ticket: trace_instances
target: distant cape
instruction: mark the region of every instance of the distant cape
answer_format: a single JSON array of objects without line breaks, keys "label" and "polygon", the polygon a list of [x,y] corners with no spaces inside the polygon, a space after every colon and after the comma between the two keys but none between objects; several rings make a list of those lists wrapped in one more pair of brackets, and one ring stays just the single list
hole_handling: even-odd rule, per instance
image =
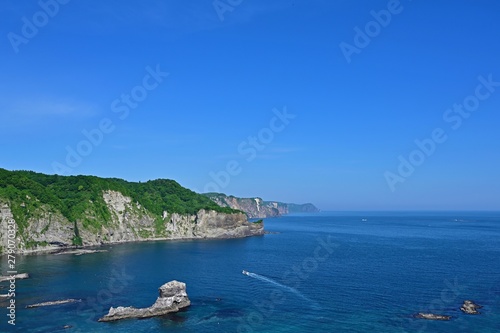
[{"label": "distant cape", "polygon": [[265,201],[261,198],[257,197],[251,198],[239,198],[234,196],[221,193],[205,193],[204,195],[208,197],[217,204],[222,207],[226,207],[242,211],[247,214],[248,218],[260,218],[277,217],[292,213],[313,213],[321,211],[316,206],[311,203],[302,204],[286,203],[274,201]]}]

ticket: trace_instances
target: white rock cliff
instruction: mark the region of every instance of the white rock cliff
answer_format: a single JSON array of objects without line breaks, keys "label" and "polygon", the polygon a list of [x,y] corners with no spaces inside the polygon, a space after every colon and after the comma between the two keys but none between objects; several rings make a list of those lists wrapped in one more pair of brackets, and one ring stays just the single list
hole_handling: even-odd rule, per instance
[{"label": "white rock cliff", "polygon": [[[199,210],[195,215],[183,215],[175,213],[163,212],[162,218],[156,217],[130,198],[117,191],[105,191],[102,196],[112,216],[112,221],[104,222],[89,212],[84,220],[70,221],[52,208],[43,205],[30,214],[31,218],[19,227],[20,223],[16,220],[18,227],[16,238],[17,253],[25,253],[56,250],[67,247],[72,246],[76,227],[84,246],[94,246],[113,243],[118,243],[138,241],[174,239],[231,238],[244,237],[263,234],[263,223],[249,223],[245,214],[241,213],[227,214],[214,211]],[[8,242],[7,237],[8,221],[14,219],[9,202],[0,198],[0,254],[6,251]]]}]

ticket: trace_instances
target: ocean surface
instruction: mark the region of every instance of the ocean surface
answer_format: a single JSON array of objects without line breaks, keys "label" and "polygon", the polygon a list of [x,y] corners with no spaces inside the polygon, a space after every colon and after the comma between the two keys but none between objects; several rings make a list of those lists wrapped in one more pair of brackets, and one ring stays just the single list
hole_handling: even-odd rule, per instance
[{"label": "ocean surface", "polygon": [[[272,233],[264,236],[230,240],[176,241],[122,244],[102,247],[109,252],[83,255],[51,255],[17,256],[18,272],[28,272],[32,278],[16,282],[16,326],[7,325],[6,302],[2,303],[0,332],[196,332],[500,332],[500,213],[470,212],[358,213],[322,213],[311,215],[299,215],[265,220],[266,229]],[[155,303],[160,285],[175,279],[185,282],[192,305],[185,311],[166,317],[105,323],[96,322],[113,306],[147,307]],[[25,310],[27,304],[68,298],[82,299],[77,303]],[[465,315],[458,308],[467,298],[483,305],[480,315]],[[450,321],[428,321],[412,317],[420,311],[453,316]],[[6,257],[1,257],[2,274],[6,272]]]}]

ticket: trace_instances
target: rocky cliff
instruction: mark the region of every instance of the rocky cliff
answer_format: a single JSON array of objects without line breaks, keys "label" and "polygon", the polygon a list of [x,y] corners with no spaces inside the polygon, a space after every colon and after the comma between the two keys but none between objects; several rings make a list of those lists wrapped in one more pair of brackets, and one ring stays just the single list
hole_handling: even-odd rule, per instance
[{"label": "rocky cliff", "polygon": [[[114,243],[166,239],[235,238],[263,234],[263,223],[249,223],[244,213],[234,213],[230,214],[201,209],[195,215],[164,212],[162,218],[157,218],[142,206],[120,192],[105,191],[103,197],[111,213],[112,220],[100,225],[83,220],[72,222],[50,207],[42,206],[34,212],[32,217],[27,221],[27,225],[20,233],[19,229],[16,236],[17,253],[27,253],[45,250],[54,250],[74,245],[75,234],[81,239],[81,245],[92,246]],[[8,225],[9,220],[15,220],[9,203],[4,200],[0,199],[0,232],[1,246],[3,250],[7,249]],[[87,218],[91,220],[96,218],[90,214]]]},{"label": "rocky cliff", "polygon": [[319,209],[310,203],[304,204],[285,203],[273,201],[265,201],[262,199],[257,197],[253,198],[239,198],[232,196],[228,196],[221,193],[208,193],[203,195],[205,195],[220,206],[223,207],[227,207],[245,212],[249,218],[260,218],[277,217],[292,213],[310,213],[319,212]]},{"label": "rocky cliff", "polygon": [[[27,253],[39,251],[49,251],[74,246],[89,246],[136,241],[180,239],[227,238],[243,237],[263,234],[263,223],[250,223],[244,213],[229,209],[222,209],[206,198],[188,190],[175,183],[160,181],[150,183],[134,184],[120,180],[119,184],[123,187],[122,191],[103,188],[116,186],[117,180],[110,180],[82,177],[86,182],[70,177],[47,181],[44,175],[36,174],[37,178],[29,176],[17,179],[11,174],[5,178],[5,170],[0,170],[0,254],[7,252],[10,237],[11,242],[15,239],[17,253]],[[16,233],[14,239],[9,230],[15,225]],[[63,186],[64,191],[53,188],[57,184]],[[34,178],[37,183],[27,181]],[[85,188],[89,188],[88,193],[84,193]]]}]

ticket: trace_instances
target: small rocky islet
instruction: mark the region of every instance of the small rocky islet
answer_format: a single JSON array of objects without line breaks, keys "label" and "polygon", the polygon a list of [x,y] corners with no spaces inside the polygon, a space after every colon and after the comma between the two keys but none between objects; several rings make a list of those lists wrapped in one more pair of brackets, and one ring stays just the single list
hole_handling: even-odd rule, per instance
[{"label": "small rocky islet", "polygon": [[107,322],[132,318],[148,318],[158,316],[162,316],[170,313],[174,313],[190,306],[191,303],[186,292],[186,284],[175,280],[163,284],[159,289],[159,296],[154,304],[150,307],[146,308],[124,307],[120,306],[115,308],[111,307],[108,314],[98,320],[100,322]]},{"label": "small rocky islet", "polygon": [[470,300],[465,300],[463,304],[460,308],[461,311],[467,314],[479,314],[481,313],[477,310],[483,307],[482,306],[477,304],[474,302]]},{"label": "small rocky islet", "polygon": [[[475,315],[481,313],[477,310],[483,307],[482,306],[470,300],[465,300],[459,309],[463,312],[467,314],[471,314]],[[451,320],[452,316],[446,315],[437,314],[429,313],[424,313],[420,312],[420,313],[415,314],[414,317],[420,319],[433,320],[437,320],[446,321]]]},{"label": "small rocky islet", "polygon": [[26,306],[26,308],[33,308],[44,307],[49,306],[66,304],[71,303],[79,302],[82,300],[78,299],[68,299],[64,300],[60,300],[43,302],[29,305]]},{"label": "small rocky islet", "polygon": [[430,320],[439,320],[446,321],[451,319],[451,316],[444,315],[440,315],[429,313],[419,313],[415,315],[415,318]]}]

